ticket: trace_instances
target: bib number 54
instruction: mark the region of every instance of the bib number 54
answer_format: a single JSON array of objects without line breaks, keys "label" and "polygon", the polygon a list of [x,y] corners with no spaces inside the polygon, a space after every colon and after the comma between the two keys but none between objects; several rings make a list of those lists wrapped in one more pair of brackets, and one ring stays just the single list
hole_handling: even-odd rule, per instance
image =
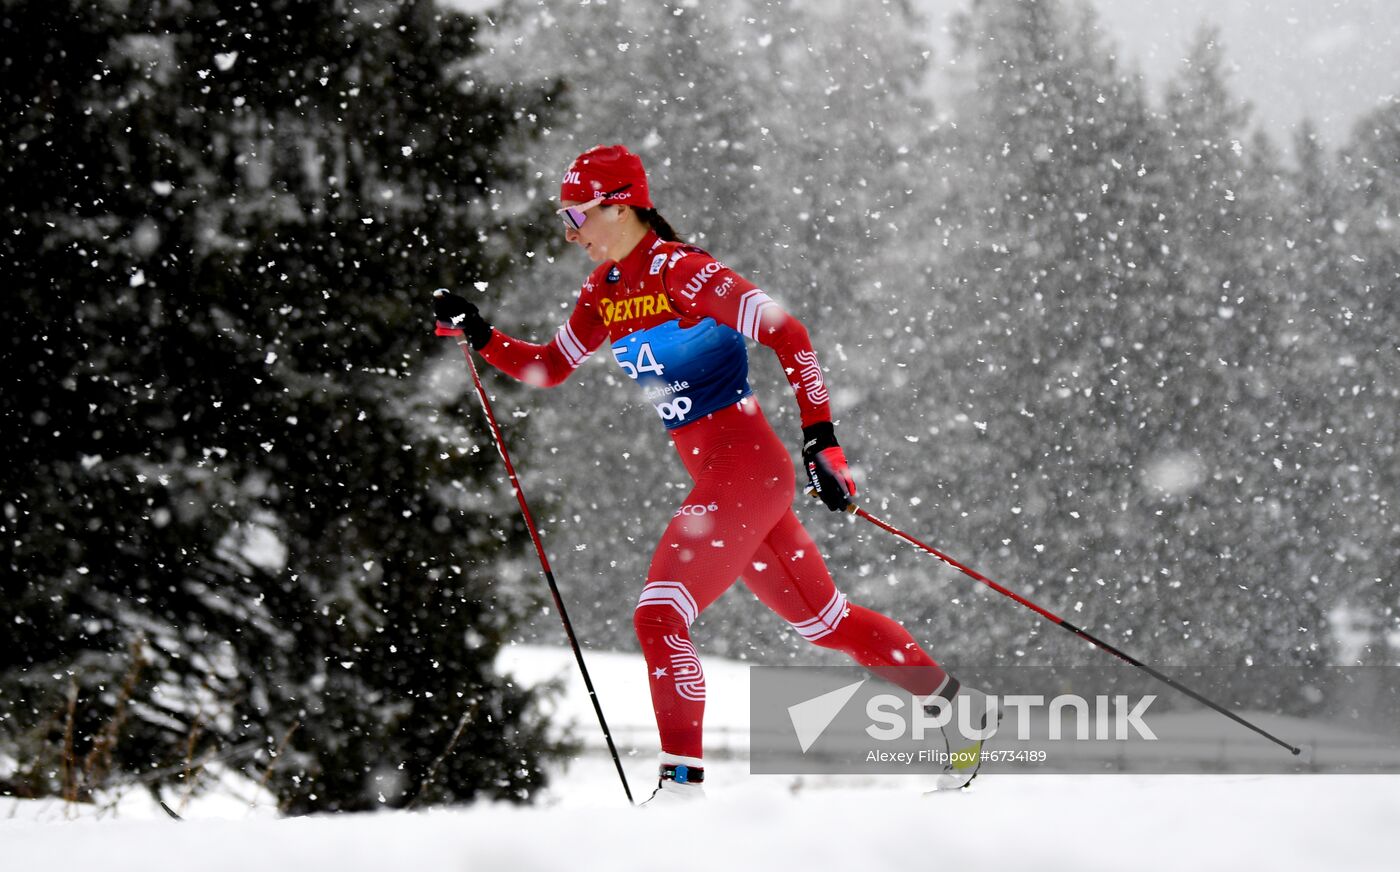
[{"label": "bib number 54", "polygon": [[649,343],[643,343],[638,350],[635,363],[624,357],[628,350],[627,345],[613,346],[614,355],[619,365],[630,378],[636,380],[643,374],[651,373],[659,377],[664,377],[664,367],[657,361]]}]

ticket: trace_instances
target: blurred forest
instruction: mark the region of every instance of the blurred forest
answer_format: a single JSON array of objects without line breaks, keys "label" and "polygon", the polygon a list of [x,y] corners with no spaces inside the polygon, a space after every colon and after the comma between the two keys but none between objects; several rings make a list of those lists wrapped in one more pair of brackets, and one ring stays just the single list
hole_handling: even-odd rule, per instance
[{"label": "blurred forest", "polygon": [[[552,210],[560,173],[574,155],[597,143],[624,142],[646,160],[655,203],[682,234],[751,278],[807,324],[828,371],[838,432],[871,510],[1085,628],[1160,666],[1256,666],[1395,665],[1400,642],[1393,568],[1400,550],[1394,434],[1400,409],[1400,100],[1380,106],[1330,149],[1306,126],[1281,144],[1260,133],[1229,82],[1229,48],[1206,28],[1165,89],[1119,63],[1090,6],[1065,0],[968,0],[948,58],[929,51],[926,23],[906,0],[867,4],[859,16],[837,0],[509,2],[474,17],[426,1],[0,0],[0,137],[3,429],[12,457],[0,474],[4,647],[0,657],[0,793],[84,797],[113,780],[167,787],[195,768],[240,770],[268,785],[289,812],[532,795],[552,754],[535,690],[511,686],[491,665],[504,642],[563,640],[455,345],[430,335],[428,292],[444,284],[468,293],[506,333],[543,341],[567,315],[590,265],[563,244]],[[654,414],[602,354],[557,390],[537,392],[484,372],[580,637],[593,649],[632,649],[631,614],[656,539],[689,485]],[[799,510],[851,599],[897,616],[952,670],[1086,657],[1070,636],[869,526],[804,503]],[[774,663],[827,661],[737,584],[694,627],[700,652]],[[750,358],[757,397],[796,451],[800,425],[776,361],[759,347]],[[1293,712],[1306,702],[1271,682],[1254,702]],[[935,103],[926,82],[934,68],[953,75],[958,93]]]}]

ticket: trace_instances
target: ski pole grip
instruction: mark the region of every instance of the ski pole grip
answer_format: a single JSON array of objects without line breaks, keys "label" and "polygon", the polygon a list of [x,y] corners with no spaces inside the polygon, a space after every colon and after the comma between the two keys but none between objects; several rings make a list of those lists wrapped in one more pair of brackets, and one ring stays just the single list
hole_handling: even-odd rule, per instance
[{"label": "ski pole grip", "polygon": [[[855,514],[858,508],[854,502],[848,500],[848,505],[842,510],[848,514]],[[820,499],[815,488],[808,487],[803,490],[810,497]]]}]

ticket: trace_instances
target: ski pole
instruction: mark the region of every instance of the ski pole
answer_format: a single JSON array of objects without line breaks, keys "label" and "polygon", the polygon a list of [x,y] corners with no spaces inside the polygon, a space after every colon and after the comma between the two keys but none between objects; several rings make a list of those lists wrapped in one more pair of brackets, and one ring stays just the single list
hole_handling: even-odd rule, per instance
[{"label": "ski pole", "polygon": [[999,593],[1030,609],[1049,621],[1072,633],[1104,651],[1113,655],[1173,688],[1286,749],[1296,756],[1301,754],[1301,748],[1292,745],[1115,647],[990,579],[971,568],[858,507],[851,502],[845,510],[906,541]]},{"label": "ski pole", "polygon": [[479,400],[484,410],[498,451],[503,461],[540,562],[551,593],[604,736],[629,803],[635,805],[622,765],[572,626],[526,500],[522,487],[510,458],[502,435],[472,357],[469,343],[465,336],[459,333],[456,339],[466,359]]}]

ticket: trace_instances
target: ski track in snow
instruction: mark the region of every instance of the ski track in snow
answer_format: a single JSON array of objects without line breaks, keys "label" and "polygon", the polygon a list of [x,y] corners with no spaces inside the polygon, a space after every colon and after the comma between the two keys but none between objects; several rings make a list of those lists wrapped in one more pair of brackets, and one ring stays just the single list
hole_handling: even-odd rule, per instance
[{"label": "ski track in snow", "polygon": [[[421,811],[279,819],[218,794],[192,801],[184,822],[170,821],[144,793],[128,794],[112,815],[74,819],[63,803],[0,799],[0,870],[44,869],[114,872],[311,870],[617,870],[900,869],[1034,868],[1038,872],[1098,870],[1237,869],[1242,861],[1270,870],[1393,869],[1400,860],[1400,839],[1392,828],[1400,815],[1400,775],[999,775],[977,779],[971,790],[923,795],[932,786],[919,776],[754,776],[743,757],[715,758],[707,762],[708,802],[660,808],[630,809],[610,758],[594,752],[569,762],[531,808],[489,804]],[[645,702],[645,677],[629,655],[590,655],[589,664],[608,718],[627,725]],[[747,667],[712,658],[705,667],[720,694],[714,711],[716,724],[726,724],[745,712]],[[569,653],[522,647],[503,652],[501,666],[528,683],[562,673],[573,687]],[[637,742],[620,743],[632,792],[640,802],[654,787],[655,756],[639,730]],[[568,692],[557,708],[590,743],[596,727],[586,696]]]}]

